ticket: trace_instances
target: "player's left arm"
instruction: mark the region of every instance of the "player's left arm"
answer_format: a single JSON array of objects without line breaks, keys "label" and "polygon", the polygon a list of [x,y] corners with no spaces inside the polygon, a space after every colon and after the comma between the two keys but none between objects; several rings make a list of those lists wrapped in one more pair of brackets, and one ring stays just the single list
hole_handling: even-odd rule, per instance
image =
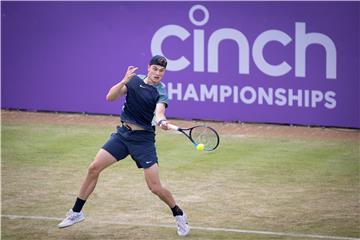
[{"label": "player's left arm", "polygon": [[165,111],[166,107],[166,103],[160,102],[158,102],[156,106],[155,112],[155,116],[156,122],[158,125],[158,126],[164,130],[168,130],[169,129],[167,125],[168,121],[166,119]]},{"label": "player's left arm", "polygon": [[137,74],[135,72],[138,68],[139,67],[129,66],[125,75],[121,81],[116,84],[112,87],[110,89],[107,94],[106,99],[108,101],[114,101],[118,99],[119,97],[124,96],[127,92],[127,88],[126,84]]}]

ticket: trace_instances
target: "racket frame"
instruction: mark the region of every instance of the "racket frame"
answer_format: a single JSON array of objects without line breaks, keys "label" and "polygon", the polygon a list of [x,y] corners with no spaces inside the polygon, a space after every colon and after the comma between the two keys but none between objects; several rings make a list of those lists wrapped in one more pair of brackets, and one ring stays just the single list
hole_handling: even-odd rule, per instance
[{"label": "racket frame", "polygon": [[[216,149],[219,145],[220,143],[220,139],[219,135],[216,131],[216,130],[211,127],[210,127],[206,125],[198,125],[188,128],[181,128],[175,125],[169,123],[167,124],[168,128],[169,128],[173,130],[178,131],[184,134],[193,144],[195,147],[200,143],[196,143],[193,139],[192,140],[191,133],[194,128],[201,127],[205,127],[211,130],[215,134],[217,138],[217,142],[216,146],[211,149],[204,149],[204,151],[212,151]],[[188,132],[190,133],[187,133]]]}]

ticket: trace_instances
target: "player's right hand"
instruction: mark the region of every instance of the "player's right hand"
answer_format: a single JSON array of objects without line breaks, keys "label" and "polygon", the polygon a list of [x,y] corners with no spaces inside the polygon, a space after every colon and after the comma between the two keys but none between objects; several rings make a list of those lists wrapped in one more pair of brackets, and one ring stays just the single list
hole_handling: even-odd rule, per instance
[{"label": "player's right hand", "polygon": [[168,125],[169,122],[167,120],[163,120],[163,122],[162,120],[160,125],[159,123],[159,127],[164,130],[169,130],[170,129]]}]

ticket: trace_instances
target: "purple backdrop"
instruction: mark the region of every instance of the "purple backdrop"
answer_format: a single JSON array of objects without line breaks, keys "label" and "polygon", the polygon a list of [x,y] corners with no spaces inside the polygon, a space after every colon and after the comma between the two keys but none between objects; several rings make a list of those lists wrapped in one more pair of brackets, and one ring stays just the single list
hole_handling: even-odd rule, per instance
[{"label": "purple backdrop", "polygon": [[167,113],[168,117],[233,121],[282,123],[349,127],[360,128],[359,117],[359,58],[360,2],[354,2],[203,2],[199,4],[191,2],[2,2],[2,108],[15,108],[38,110],[118,114],[123,101],[110,103],[104,99],[109,88],[122,78],[128,65],[140,66],[138,74],[146,74],[147,63],[151,56],[160,53],[170,59],[164,82],[167,86],[171,100]]}]

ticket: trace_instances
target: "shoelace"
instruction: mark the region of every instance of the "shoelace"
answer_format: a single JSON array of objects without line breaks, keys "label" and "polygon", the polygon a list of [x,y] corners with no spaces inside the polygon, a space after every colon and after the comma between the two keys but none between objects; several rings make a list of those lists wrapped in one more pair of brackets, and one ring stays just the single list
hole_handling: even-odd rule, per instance
[{"label": "shoelace", "polygon": [[80,215],[78,214],[74,214],[72,215],[71,215],[67,218],[72,221],[73,221],[77,219]]},{"label": "shoelace", "polygon": [[186,218],[181,217],[183,218],[177,218],[179,219],[175,222],[177,222],[177,226],[179,230],[183,231],[186,230],[186,224],[188,224],[186,220],[184,219]]}]

